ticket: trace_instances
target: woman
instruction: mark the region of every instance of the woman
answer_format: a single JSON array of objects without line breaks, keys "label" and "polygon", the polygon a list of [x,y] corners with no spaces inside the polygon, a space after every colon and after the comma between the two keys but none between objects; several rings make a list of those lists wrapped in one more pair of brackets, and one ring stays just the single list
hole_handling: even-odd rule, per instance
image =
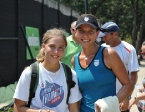
[{"label": "woman", "polygon": [[[49,30],[45,33],[43,38],[42,41],[42,46],[40,51],[36,59],[39,63],[39,80],[37,88],[35,93],[35,97],[31,100],[30,108],[26,107],[28,100],[29,96],[29,92],[31,76],[31,72],[30,67],[27,67],[22,73],[17,85],[14,96],[15,100],[14,107],[14,111],[17,112],[79,112],[78,103],[78,102],[81,98],[81,95],[78,88],[78,84],[76,74],[72,69],[73,80],[76,82],[75,87],[72,88],[71,91],[68,103],[68,106],[66,102],[68,90],[67,92],[67,86],[65,74],[64,70],[60,61],[65,51],[65,49],[67,45],[66,38],[63,30],[54,28]],[[45,94],[42,94],[42,90],[43,91],[48,91],[52,94],[48,94],[48,92],[43,92]],[[61,97],[55,97],[59,95]]]},{"label": "woman", "polygon": [[[115,96],[116,94],[116,77],[117,77],[123,86],[120,90],[117,95],[118,103],[118,109],[119,107],[119,103],[129,96],[130,92],[133,90],[133,86],[127,74],[127,72],[121,60],[115,51],[111,48],[105,48],[96,44],[95,41],[98,35],[99,31],[99,29],[98,24],[96,19],[93,15],[89,14],[82,14],[78,19],[76,25],[76,30],[75,35],[78,40],[82,46],[83,50],[72,58],[72,64],[73,64],[78,77],[78,81],[80,89],[81,92],[83,97],[81,101],[80,110],[80,112],[93,112],[95,111],[94,104],[97,100],[110,96]],[[102,108],[99,107],[98,111],[100,111]]]}]

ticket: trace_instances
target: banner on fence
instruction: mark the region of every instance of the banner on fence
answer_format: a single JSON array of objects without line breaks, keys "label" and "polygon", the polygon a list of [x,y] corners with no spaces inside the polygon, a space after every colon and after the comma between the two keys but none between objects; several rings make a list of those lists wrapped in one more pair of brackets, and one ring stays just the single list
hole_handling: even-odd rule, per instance
[{"label": "banner on fence", "polygon": [[[26,35],[27,41],[31,51],[33,58],[34,59],[36,59],[36,57],[40,49],[40,42],[39,33],[39,29],[37,28],[25,26],[27,27],[25,27],[26,31]],[[31,59],[30,53],[27,46],[26,47],[26,59],[29,60]]]}]

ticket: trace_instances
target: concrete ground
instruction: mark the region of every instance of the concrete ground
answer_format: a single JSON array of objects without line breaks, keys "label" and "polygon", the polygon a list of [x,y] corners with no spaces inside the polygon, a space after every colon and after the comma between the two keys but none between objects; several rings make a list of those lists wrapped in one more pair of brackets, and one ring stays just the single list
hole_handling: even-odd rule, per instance
[{"label": "concrete ground", "polygon": [[[140,71],[138,73],[138,77],[137,84],[142,85],[142,80],[145,76],[145,60],[143,60],[142,62],[141,60]],[[139,112],[136,105],[133,105],[130,111],[131,112]],[[137,89],[134,89],[132,96],[133,99],[135,97],[137,93]]]}]

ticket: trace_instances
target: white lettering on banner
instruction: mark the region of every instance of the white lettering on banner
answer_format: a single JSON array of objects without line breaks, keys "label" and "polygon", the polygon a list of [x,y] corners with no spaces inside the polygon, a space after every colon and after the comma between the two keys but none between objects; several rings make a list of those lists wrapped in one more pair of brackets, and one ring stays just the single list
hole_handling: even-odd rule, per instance
[{"label": "white lettering on banner", "polygon": [[39,37],[34,37],[34,34],[31,34],[33,35],[28,37],[28,42],[29,46],[39,46],[39,39],[38,41]]}]

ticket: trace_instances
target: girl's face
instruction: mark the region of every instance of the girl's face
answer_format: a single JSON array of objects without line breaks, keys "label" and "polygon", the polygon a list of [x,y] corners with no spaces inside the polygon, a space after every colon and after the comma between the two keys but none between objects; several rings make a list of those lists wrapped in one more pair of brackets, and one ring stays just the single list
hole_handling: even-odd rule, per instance
[{"label": "girl's face", "polygon": [[45,45],[43,42],[42,47],[43,48],[45,55],[45,60],[43,61],[47,61],[53,63],[58,63],[61,59],[64,54],[66,46],[65,42],[63,38],[64,37],[56,36],[54,37],[49,39]]}]

